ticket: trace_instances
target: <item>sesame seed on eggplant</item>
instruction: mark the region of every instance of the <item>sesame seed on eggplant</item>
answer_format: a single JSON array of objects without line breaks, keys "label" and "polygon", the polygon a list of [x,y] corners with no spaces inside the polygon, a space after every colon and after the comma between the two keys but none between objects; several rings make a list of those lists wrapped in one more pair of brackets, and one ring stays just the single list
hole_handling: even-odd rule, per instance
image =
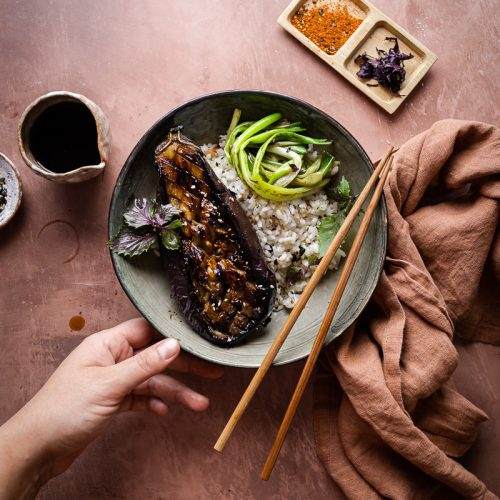
[{"label": "sesame seed on eggplant", "polygon": [[166,140],[157,147],[155,153],[155,163],[159,176],[158,194],[161,203],[170,203],[179,209],[182,222],[179,250],[168,250],[160,245],[172,293],[185,319],[198,334],[214,344],[228,347],[238,344],[268,322],[273,308],[276,292],[276,283],[274,275],[267,265],[256,234],[249,220],[234,196],[220,181],[207,162],[200,148],[180,133],[180,129],[172,129]]}]

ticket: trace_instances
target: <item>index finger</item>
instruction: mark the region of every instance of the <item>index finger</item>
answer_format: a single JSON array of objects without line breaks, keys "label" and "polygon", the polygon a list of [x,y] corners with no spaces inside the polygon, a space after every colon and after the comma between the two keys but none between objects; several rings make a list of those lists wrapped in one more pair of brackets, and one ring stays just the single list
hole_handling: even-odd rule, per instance
[{"label": "index finger", "polygon": [[129,320],[104,331],[103,335],[108,338],[116,339],[117,337],[124,340],[134,349],[138,349],[145,346],[150,343],[153,338],[155,331],[149,323],[143,318],[136,318]]},{"label": "index finger", "polygon": [[185,352],[181,351],[180,355],[170,364],[168,368],[181,373],[189,373],[206,378],[215,379],[222,377],[225,369],[220,365],[214,364],[195,357]]}]

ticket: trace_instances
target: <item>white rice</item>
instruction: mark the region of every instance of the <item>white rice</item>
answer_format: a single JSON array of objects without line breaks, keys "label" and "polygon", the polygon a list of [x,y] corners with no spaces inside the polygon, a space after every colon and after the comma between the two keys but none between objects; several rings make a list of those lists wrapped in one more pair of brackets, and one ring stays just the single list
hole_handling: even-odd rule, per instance
[{"label": "white rice", "polygon": [[[306,198],[285,202],[276,202],[267,200],[253,193],[238,176],[234,168],[228,162],[223,151],[225,136],[221,136],[218,145],[206,144],[201,147],[210,165],[224,185],[234,193],[253,224],[265,254],[269,266],[275,274],[277,282],[277,294],[276,309],[292,308],[317,265],[318,246],[317,239],[317,227],[322,217],[337,212],[337,204],[329,199],[322,191]],[[340,249],[330,265],[330,269],[336,269],[344,254]],[[290,280],[290,268],[301,268],[301,277]]]}]

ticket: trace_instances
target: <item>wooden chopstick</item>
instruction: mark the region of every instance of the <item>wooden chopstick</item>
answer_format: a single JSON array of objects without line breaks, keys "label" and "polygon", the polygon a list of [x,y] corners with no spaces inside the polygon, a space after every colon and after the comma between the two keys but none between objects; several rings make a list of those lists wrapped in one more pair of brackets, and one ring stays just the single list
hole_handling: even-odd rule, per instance
[{"label": "wooden chopstick", "polygon": [[349,212],[345,220],[329,247],[289,315],[281,330],[276,337],[237,405],[214,446],[215,450],[221,452],[266,374],[288,335],[315,289],[317,285],[327,270],[330,263],[349,231],[369,193],[378,180],[385,165],[393,150],[392,145],[377,166]]},{"label": "wooden chopstick", "polygon": [[261,477],[264,481],[269,479],[291,423],[309,380],[319,355],[334,316],[341,299],[358,256],[371,221],[381,196],[392,162],[392,155],[389,160],[384,166],[378,183],[361,223],[357,234],[347,257],[338,282],[331,299],[312,348],[306,362],[275,439],[261,473]]}]

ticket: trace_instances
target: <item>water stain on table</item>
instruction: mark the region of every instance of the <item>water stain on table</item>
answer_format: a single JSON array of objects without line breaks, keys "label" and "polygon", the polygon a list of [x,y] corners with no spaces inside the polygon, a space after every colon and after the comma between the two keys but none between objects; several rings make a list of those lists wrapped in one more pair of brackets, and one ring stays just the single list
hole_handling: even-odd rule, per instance
[{"label": "water stain on table", "polygon": [[[40,255],[51,264],[68,263],[78,255],[80,247],[80,241],[78,232],[74,225],[68,221],[60,219],[55,219],[42,226],[37,235],[41,245],[51,249],[51,252],[42,252]],[[54,241],[61,242],[57,245],[54,245]]]}]

